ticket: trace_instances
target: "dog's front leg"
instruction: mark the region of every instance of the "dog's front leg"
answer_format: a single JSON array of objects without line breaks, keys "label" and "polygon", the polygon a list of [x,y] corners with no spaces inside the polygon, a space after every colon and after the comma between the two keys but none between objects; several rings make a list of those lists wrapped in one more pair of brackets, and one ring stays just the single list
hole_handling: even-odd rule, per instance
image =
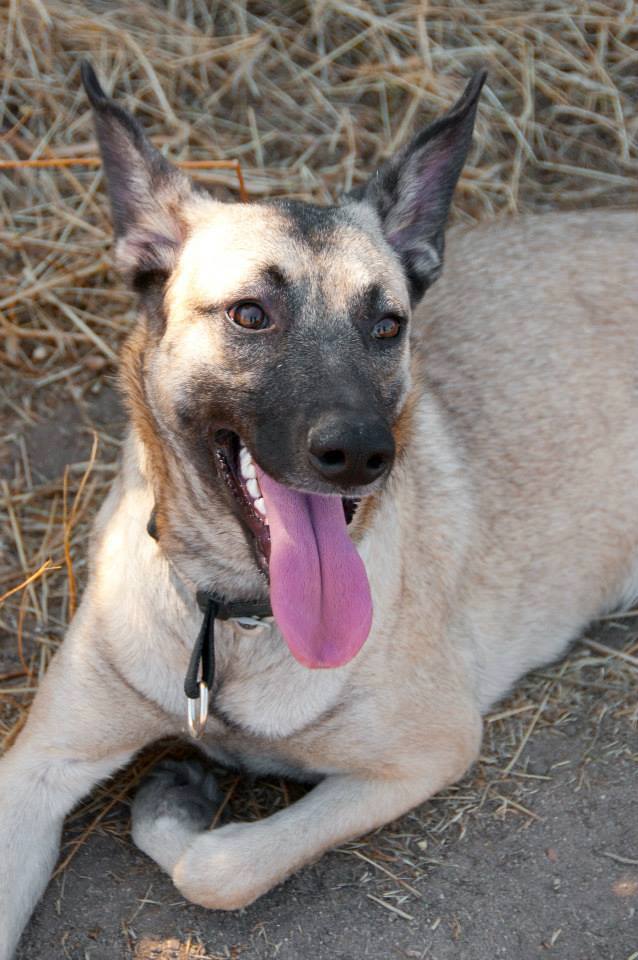
[{"label": "dog's front leg", "polygon": [[85,649],[66,643],[53,661],[42,683],[26,725],[13,747],[0,762],[0,960],[11,958],[20,934],[47,883],[58,853],[63,818],[97,781],[107,777],[130,758],[144,743],[161,735],[161,714],[136,696],[99,658],[92,639]]},{"label": "dog's front leg", "polygon": [[235,909],[247,905],[301,867],[332,847],[369,831],[400,816],[461,775],[476,757],[480,735],[475,728],[467,736],[449,744],[449,750],[431,756],[431,763],[415,765],[412,771],[404,776],[369,778],[345,774],[330,775],[298,802],[266,819],[255,823],[238,823],[207,831],[199,824],[186,825],[188,815],[182,806],[172,812],[157,784],[156,795],[158,810],[153,821],[152,798],[145,796],[142,809],[134,810],[134,830],[138,844],[170,874],[181,893],[193,902],[215,909]]}]

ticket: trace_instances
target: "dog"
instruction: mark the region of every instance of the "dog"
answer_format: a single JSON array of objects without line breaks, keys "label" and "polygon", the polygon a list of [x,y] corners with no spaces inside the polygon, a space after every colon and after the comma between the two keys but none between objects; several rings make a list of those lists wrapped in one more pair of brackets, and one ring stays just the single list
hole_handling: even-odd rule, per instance
[{"label": "dog", "polygon": [[82,603],[33,703],[28,723],[0,765],[0,958],[8,960],[55,864],[64,816],[80,798],[155,738],[194,735],[207,756],[229,766],[290,776],[315,785],[300,801],[264,820],[209,828],[221,798],[212,773],[198,762],[166,763],[141,787],[132,807],[132,837],[192,902],[223,911],[245,906],[330,848],[397,818],[462,776],[478,756],[482,714],[527,671],[560,656],[593,618],[629,603],[638,593],[638,237],[633,216],[622,212],[549,214],[452,231],[443,250],[450,202],[470,144],[484,73],[473,75],[458,102],[336,206],[321,207],[289,200],[228,205],[199,190],[149,143],[137,122],[104,93],[90,65],[81,72],[94,115],[112,209],[117,266],[139,296],[140,316],[122,354],[122,383],[131,419],[118,477],[95,522],[90,548],[90,576]]}]

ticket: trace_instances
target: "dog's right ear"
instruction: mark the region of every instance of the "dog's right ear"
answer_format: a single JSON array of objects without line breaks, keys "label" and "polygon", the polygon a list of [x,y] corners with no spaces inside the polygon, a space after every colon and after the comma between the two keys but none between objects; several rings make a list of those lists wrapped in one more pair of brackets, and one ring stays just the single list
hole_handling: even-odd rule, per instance
[{"label": "dog's right ear", "polygon": [[149,141],[136,119],[106,96],[90,63],[84,61],[81,65],[82,81],[93,109],[95,125],[111,206],[116,242],[116,259],[118,267],[134,288],[143,291],[155,282],[167,278],[174,267],[179,249],[185,238],[185,227],[179,216],[182,205],[192,194],[192,183],[183,173],[171,165]]}]

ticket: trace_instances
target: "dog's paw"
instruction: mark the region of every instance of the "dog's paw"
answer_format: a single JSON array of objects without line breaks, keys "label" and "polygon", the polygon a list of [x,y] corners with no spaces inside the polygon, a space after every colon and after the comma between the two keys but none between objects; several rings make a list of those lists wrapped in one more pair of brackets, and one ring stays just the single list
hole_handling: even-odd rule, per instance
[{"label": "dog's paw", "polygon": [[135,797],[132,808],[133,829],[138,822],[167,818],[187,824],[194,830],[201,831],[209,826],[222,799],[215,777],[204,765],[195,760],[183,761],[168,760],[157,765],[149,776],[142,784]]},{"label": "dog's paw", "polygon": [[181,761],[167,760],[155,767],[148,779],[143,782],[134,799],[132,806],[132,836],[136,845],[170,872],[172,864],[195,835],[209,828],[223,797],[214,776],[205,766],[197,761]]}]

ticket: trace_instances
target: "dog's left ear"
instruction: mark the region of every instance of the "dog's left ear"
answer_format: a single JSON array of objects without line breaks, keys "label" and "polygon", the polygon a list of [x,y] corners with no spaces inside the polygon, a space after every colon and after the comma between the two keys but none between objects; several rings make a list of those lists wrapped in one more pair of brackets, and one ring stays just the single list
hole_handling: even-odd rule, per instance
[{"label": "dog's left ear", "polygon": [[170,164],[146,137],[141,127],[133,117],[105,94],[91,65],[85,61],[81,65],[81,78],[93,109],[95,125],[110,199],[116,242],[116,259],[119,269],[134,287],[142,292],[156,281],[166,279],[174,267],[179,249],[185,238],[185,229],[180,217],[181,204],[192,195],[192,183],[182,172]]},{"label": "dog's left ear", "polygon": [[380,168],[365,186],[352,192],[351,197],[372,204],[379,214],[386,239],[400,257],[408,280],[412,302],[416,303],[440,274],[443,260],[444,232],[453,194],[470,146],[478,101],[487,73],[483,69],[470,79],[461,97],[448,112],[424,129],[406,146]]}]

